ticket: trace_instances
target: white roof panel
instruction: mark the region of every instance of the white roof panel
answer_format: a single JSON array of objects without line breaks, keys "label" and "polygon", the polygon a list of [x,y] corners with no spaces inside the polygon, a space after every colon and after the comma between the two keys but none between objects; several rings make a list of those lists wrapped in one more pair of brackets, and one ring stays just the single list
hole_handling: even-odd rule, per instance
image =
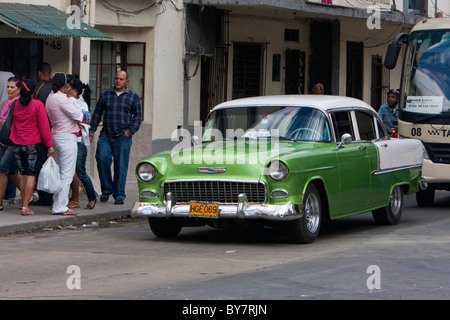
[{"label": "white roof panel", "polygon": [[237,99],[224,102],[216,106],[213,110],[222,108],[235,107],[258,106],[304,106],[315,107],[324,110],[328,110],[341,107],[360,107],[369,109],[375,111],[372,107],[366,103],[358,99],[348,97],[327,95],[276,95],[270,96],[261,96]]}]

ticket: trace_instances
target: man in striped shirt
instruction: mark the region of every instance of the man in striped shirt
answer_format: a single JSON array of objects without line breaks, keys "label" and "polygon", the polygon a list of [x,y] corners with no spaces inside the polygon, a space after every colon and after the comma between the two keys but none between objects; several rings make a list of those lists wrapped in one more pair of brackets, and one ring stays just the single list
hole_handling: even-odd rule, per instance
[{"label": "man in striped shirt", "polygon": [[[96,157],[102,193],[100,201],[107,202],[111,193],[115,200],[115,204],[123,204],[126,197],[125,190],[130,152],[132,141],[132,136],[138,131],[142,121],[142,106],[138,94],[134,92],[127,87],[129,81],[127,71],[121,70],[115,73],[114,84],[114,88],[107,90],[101,94],[92,117],[90,132],[91,143],[101,119],[103,124],[97,144]],[[111,165],[114,160],[114,177],[111,173]]]}]

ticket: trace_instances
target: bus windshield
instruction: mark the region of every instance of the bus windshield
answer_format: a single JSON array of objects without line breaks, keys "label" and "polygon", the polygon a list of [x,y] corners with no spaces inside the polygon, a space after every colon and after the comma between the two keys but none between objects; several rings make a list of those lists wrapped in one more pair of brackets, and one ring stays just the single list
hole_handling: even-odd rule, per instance
[{"label": "bus windshield", "polygon": [[418,118],[426,118],[444,114],[450,114],[450,31],[441,31],[416,32],[411,34],[406,54],[405,61],[402,85],[403,98],[399,101],[401,110],[417,114]]}]

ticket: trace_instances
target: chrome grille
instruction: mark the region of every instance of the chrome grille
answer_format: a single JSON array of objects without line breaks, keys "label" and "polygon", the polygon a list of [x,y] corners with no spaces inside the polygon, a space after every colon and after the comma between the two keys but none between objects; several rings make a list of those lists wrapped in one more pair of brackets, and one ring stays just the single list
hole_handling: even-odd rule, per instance
[{"label": "chrome grille", "polygon": [[238,194],[245,193],[247,196],[249,202],[260,203],[264,202],[265,198],[265,187],[263,183],[253,182],[217,181],[196,181],[176,181],[163,183],[164,194],[171,192],[174,200],[179,203],[187,203],[192,200],[199,201],[207,201],[223,203],[238,203]]}]

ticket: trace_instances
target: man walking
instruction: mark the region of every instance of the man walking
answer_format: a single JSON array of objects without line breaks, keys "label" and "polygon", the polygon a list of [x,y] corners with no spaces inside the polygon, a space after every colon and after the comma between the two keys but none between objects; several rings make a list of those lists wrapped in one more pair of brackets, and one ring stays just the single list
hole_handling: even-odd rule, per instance
[{"label": "man walking", "polygon": [[[138,94],[134,92],[127,87],[129,82],[127,71],[121,70],[115,73],[114,82],[114,88],[104,91],[98,101],[92,117],[90,132],[91,143],[101,119],[104,123],[97,143],[96,158],[100,181],[102,194],[100,198],[100,202],[107,202],[111,193],[115,200],[115,204],[123,204],[126,197],[125,190],[130,152],[132,141],[132,136],[138,131],[142,121],[142,106]],[[111,166],[114,160],[114,175],[111,174]]]}]

